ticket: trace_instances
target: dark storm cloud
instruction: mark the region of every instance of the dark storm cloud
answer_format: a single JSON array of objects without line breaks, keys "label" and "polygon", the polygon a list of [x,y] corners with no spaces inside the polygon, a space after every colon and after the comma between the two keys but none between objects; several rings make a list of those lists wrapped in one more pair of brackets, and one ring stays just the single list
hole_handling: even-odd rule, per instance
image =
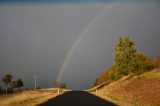
[{"label": "dark storm cloud", "polygon": [[160,4],[153,2],[124,2],[122,3],[117,2],[113,3],[107,3],[75,4],[57,4],[19,5],[21,4],[13,5],[1,5],[0,8],[0,68],[0,77],[7,73],[11,73],[15,76],[23,79],[25,83],[25,87],[33,87],[34,74],[38,76],[38,86],[45,87],[52,87],[53,82],[56,78],[62,64],[69,49],[76,39],[84,29],[91,21],[94,17],[104,10],[104,7],[107,5],[105,12],[89,29],[82,38],[80,42],[74,51],[68,63],[62,76],[62,81],[67,84],[70,88],[77,89],[82,89],[90,86],[94,81],[97,76],[107,68],[112,65],[113,60],[112,58],[114,43],[118,36],[125,35],[130,35],[135,42],[138,50],[149,56],[154,57],[160,52],[160,47],[158,46],[160,37],[160,20],[159,22],[160,16],[159,12],[160,10]]}]

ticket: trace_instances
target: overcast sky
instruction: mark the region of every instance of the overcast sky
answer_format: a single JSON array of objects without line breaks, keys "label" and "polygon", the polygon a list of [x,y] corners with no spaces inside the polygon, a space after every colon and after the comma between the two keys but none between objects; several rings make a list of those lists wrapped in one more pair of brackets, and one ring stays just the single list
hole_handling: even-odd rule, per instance
[{"label": "overcast sky", "polygon": [[94,0],[95,2],[74,2],[66,2],[68,1],[58,3],[57,2],[49,2],[45,3],[31,2],[27,3],[9,2],[10,0],[6,0],[7,2],[1,2],[0,7],[0,77],[10,72],[15,78],[21,78],[24,82],[25,87],[34,87],[34,75],[38,76],[37,86],[44,87],[52,87],[54,81],[57,77],[61,67],[70,49],[79,36],[85,31],[79,42],[73,51],[72,54],[68,60],[65,68],[62,74],[61,81],[66,84],[69,88],[77,90],[88,88],[95,80],[97,76],[113,64],[113,50],[116,39],[120,36],[125,35],[129,35],[136,45],[137,50],[151,57],[156,57],[160,52],[159,39],[160,41],[160,2],[153,1],[151,2],[113,2],[109,0],[111,2],[98,2],[98,0]]}]

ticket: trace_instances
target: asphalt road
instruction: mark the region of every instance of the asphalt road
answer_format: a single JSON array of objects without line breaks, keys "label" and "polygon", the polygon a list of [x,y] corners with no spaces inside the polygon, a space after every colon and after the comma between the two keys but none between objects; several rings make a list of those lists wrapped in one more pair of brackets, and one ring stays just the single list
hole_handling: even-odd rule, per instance
[{"label": "asphalt road", "polygon": [[117,106],[113,104],[98,97],[86,92],[80,91],[69,91],[71,92],[67,92],[61,95],[51,99],[47,101],[47,102],[40,105],[38,106]]}]

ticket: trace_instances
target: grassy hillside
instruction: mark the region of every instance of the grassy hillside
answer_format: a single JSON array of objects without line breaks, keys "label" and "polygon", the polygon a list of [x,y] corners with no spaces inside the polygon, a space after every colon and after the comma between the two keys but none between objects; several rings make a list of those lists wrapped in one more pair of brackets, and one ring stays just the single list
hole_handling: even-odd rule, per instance
[{"label": "grassy hillside", "polygon": [[160,104],[160,69],[155,69],[153,70],[145,73],[138,76],[132,76],[134,77],[128,76],[126,76],[116,81],[114,81],[100,88],[99,88],[97,93],[94,92],[95,95],[100,96],[100,97],[111,101],[117,104],[124,106],[159,106]]}]

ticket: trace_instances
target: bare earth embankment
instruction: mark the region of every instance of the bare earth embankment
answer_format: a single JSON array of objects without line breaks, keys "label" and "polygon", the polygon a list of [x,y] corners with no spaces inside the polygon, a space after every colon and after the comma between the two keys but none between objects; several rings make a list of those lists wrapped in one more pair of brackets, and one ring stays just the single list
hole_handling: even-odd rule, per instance
[{"label": "bare earth embankment", "polygon": [[92,91],[92,93],[102,98],[117,104],[117,105],[124,106],[160,106],[160,69],[156,69],[150,72],[147,72],[141,75],[132,77],[127,76],[117,81],[111,82],[110,84],[106,85],[103,87],[98,89],[96,94],[95,90],[93,93]]},{"label": "bare earth embankment", "polygon": [[47,101],[49,99],[57,96],[63,94],[64,91],[59,93],[57,93],[57,89],[51,88],[47,89],[36,90],[28,91],[24,91],[19,93],[13,94],[8,94],[0,95],[0,106],[35,106]]}]

